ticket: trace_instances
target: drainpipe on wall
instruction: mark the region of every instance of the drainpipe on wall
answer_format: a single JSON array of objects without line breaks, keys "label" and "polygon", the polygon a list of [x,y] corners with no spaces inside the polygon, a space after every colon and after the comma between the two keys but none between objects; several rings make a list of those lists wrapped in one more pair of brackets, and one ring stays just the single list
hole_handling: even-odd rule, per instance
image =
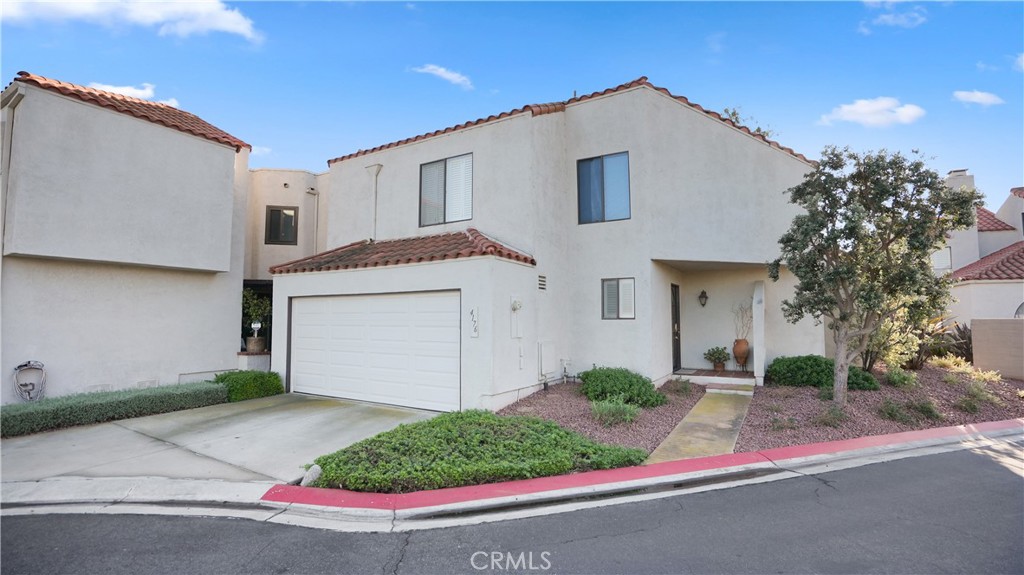
[{"label": "drainpipe on wall", "polygon": [[377,212],[378,179],[379,174],[382,168],[382,164],[372,164],[374,165],[367,166],[366,169],[373,179],[373,210],[372,231],[370,239],[376,239]]},{"label": "drainpipe on wall", "polygon": [[314,220],[314,249],[312,254],[316,254],[319,253],[317,244],[318,238],[319,210],[319,201],[320,193],[315,188],[311,187],[307,189],[306,193],[315,197]]}]

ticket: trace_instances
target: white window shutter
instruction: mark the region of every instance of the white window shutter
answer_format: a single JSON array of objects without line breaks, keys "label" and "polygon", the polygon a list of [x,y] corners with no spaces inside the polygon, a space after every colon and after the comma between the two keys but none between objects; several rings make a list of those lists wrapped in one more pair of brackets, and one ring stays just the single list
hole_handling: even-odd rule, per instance
[{"label": "white window shutter", "polygon": [[471,154],[446,159],[446,169],[445,184],[446,188],[445,207],[445,221],[449,222],[472,219],[472,178],[473,171]]},{"label": "white window shutter", "polygon": [[631,319],[635,318],[634,290],[636,281],[632,278],[619,279],[618,285],[619,289],[618,314],[619,319]]},{"label": "white window shutter", "polygon": [[618,317],[619,299],[618,280],[602,280],[603,309],[602,314],[603,319],[614,319]]},{"label": "white window shutter", "polygon": [[445,161],[440,161],[421,165],[421,176],[420,225],[430,225],[443,223],[444,219]]}]

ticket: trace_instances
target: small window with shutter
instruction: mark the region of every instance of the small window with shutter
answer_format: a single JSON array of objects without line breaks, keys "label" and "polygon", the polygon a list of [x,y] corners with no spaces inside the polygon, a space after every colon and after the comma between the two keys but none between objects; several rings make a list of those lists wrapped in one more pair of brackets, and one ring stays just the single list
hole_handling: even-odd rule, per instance
[{"label": "small window with shutter", "polygon": [[602,319],[635,319],[635,278],[602,279]]},{"label": "small window with shutter", "polygon": [[420,208],[420,226],[422,227],[472,219],[472,191],[473,169],[472,154],[467,154],[421,165]]}]

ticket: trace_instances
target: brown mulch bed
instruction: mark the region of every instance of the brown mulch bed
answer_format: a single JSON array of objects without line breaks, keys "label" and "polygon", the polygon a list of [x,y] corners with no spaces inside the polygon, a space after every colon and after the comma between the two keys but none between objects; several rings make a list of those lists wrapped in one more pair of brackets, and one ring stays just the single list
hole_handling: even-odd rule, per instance
[{"label": "brown mulch bed", "polygon": [[656,448],[697,402],[704,393],[704,387],[692,384],[690,394],[681,393],[675,382],[666,383],[661,389],[667,396],[669,402],[656,408],[642,409],[637,419],[630,423],[606,427],[595,420],[591,414],[590,402],[580,391],[581,383],[569,382],[552,386],[524,398],[498,411],[498,415],[529,415],[556,422],[563,427],[577,432],[593,440],[603,443],[642,449],[650,453]]},{"label": "brown mulch bed", "polygon": [[[977,413],[967,413],[955,405],[967,395],[970,376],[927,365],[917,372],[917,385],[899,388],[885,384],[885,368],[876,370],[874,374],[881,384],[879,391],[849,391],[846,413],[849,417],[837,427],[829,427],[816,420],[832,402],[818,399],[818,389],[775,386],[758,387],[740,433],[735,451],[742,452],[930,428],[1020,418],[1024,417],[1024,401],[1016,392],[1024,387],[1024,381],[1003,379],[998,382],[981,383],[999,402],[979,401]],[[879,416],[879,409],[886,400],[905,406],[907,402],[932,401],[943,419],[935,420],[920,417],[912,424],[900,423]],[[953,374],[957,380],[951,383],[943,381],[947,374]]]}]

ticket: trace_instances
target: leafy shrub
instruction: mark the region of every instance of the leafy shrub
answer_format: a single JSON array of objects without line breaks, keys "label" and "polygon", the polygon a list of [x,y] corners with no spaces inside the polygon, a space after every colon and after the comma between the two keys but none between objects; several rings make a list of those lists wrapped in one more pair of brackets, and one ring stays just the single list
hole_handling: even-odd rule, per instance
[{"label": "leafy shrub", "polygon": [[939,420],[944,419],[942,415],[937,409],[934,403],[930,400],[924,400],[907,402],[907,408],[919,415],[927,419],[934,420]]},{"label": "leafy shrub", "polygon": [[879,408],[878,413],[882,418],[905,424],[913,424],[915,420],[906,410],[902,405],[886,398]]},{"label": "leafy shrub", "polygon": [[956,323],[951,331],[946,334],[949,352],[964,359],[969,363],[973,362],[973,345],[971,328],[964,324]]},{"label": "leafy shrub", "polygon": [[968,373],[974,370],[971,363],[961,357],[954,355],[948,355],[940,357],[933,357],[927,362],[936,367],[962,373]]},{"label": "leafy shrub", "polygon": [[596,401],[591,402],[592,413],[596,420],[601,423],[606,427],[623,423],[629,423],[635,420],[640,411],[639,407],[627,403],[620,397],[615,397],[604,400]]},{"label": "leafy shrub", "polygon": [[[805,355],[807,356],[780,357],[773,360],[766,371],[767,376],[775,385],[792,386],[832,387],[833,383],[834,367],[833,360],[817,355]],[[850,366],[848,377],[848,389],[861,390],[879,390],[878,382],[868,373],[854,366]]]},{"label": "leafy shrub", "polygon": [[888,384],[897,387],[906,387],[914,385],[917,383],[917,378],[915,374],[903,370],[897,367],[890,367],[886,375],[886,380]]},{"label": "leafy shrub", "polygon": [[841,407],[833,404],[827,407],[822,413],[815,417],[814,421],[816,424],[835,428],[840,427],[843,422],[847,420],[849,416],[844,411]]},{"label": "leafy shrub", "polygon": [[997,371],[984,371],[975,369],[970,376],[972,381],[977,382],[982,382],[995,383],[1001,381],[1001,374]]},{"label": "leafy shrub", "polygon": [[222,384],[226,387],[228,395],[228,401],[234,402],[270,396],[284,393],[284,388],[280,375],[276,373],[250,370],[248,371],[237,371],[220,373],[214,378],[214,382]]},{"label": "leafy shrub", "polygon": [[79,394],[45,399],[36,402],[7,405],[0,408],[0,436],[9,437],[76,426],[150,415],[223,403],[227,401],[227,393],[224,386],[209,381],[149,388]]},{"label": "leafy shrub", "polygon": [[667,397],[656,390],[650,379],[624,368],[596,367],[578,374],[582,382],[581,392],[591,401],[600,401],[619,397],[626,403],[640,407],[655,407],[663,404],[667,401]]},{"label": "leafy shrub", "polygon": [[968,384],[966,389],[967,393],[967,397],[978,403],[984,402],[996,405],[1001,405],[1002,401],[995,395],[989,391],[983,383],[973,382]]},{"label": "leafy shrub", "polygon": [[523,416],[501,417],[487,411],[472,410],[439,415],[429,420],[406,424],[316,459],[323,472],[315,484],[320,487],[339,487],[359,491],[398,493],[564,474],[572,472],[637,465],[646,459],[647,453],[641,450],[599,444],[549,421]]}]

